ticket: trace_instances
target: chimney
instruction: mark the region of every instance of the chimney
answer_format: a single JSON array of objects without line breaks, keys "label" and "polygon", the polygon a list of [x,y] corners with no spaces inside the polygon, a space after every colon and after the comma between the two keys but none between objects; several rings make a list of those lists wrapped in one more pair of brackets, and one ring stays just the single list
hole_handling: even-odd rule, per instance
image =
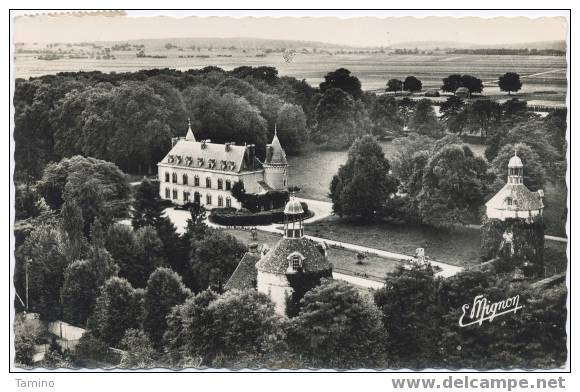
[{"label": "chimney", "polygon": [[254,169],[255,153],[255,144],[251,144],[247,145],[247,154],[248,160],[247,165],[248,169],[252,170]]}]

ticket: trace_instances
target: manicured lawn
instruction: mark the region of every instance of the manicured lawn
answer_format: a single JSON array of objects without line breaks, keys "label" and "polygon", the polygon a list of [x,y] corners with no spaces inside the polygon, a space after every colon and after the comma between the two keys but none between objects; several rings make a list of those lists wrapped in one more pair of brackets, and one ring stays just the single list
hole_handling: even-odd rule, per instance
[{"label": "manicured lawn", "polygon": [[[476,264],[480,262],[480,233],[478,229],[470,228],[464,228],[447,231],[434,229],[429,227],[413,227],[386,223],[362,224],[346,219],[332,216],[323,220],[306,225],[306,231],[311,235],[409,255],[413,255],[416,248],[421,247],[425,248],[426,255],[434,260],[458,266],[467,266]],[[550,259],[550,262],[561,266],[566,264],[566,243],[546,241],[546,257]]]},{"label": "manicured lawn", "polygon": [[466,229],[450,231],[436,230],[429,227],[414,227],[386,223],[362,224],[345,218],[341,219],[334,215],[323,220],[306,225],[306,231],[311,235],[360,245],[408,255],[414,255],[415,249],[420,247],[425,248],[426,255],[434,260],[458,266],[465,266],[479,263],[479,252],[480,244],[479,231]]},{"label": "manicured lawn", "polygon": [[[357,259],[356,257],[357,253],[353,251],[341,249],[332,248],[328,250],[328,258],[333,264],[334,271],[346,274],[359,276],[378,281],[382,281],[387,273],[393,271],[397,265],[399,261],[375,256],[367,256],[361,266],[356,264]],[[258,243],[265,244],[272,248],[282,236],[270,233],[258,232]],[[251,236],[249,231],[241,230],[226,230],[226,232],[232,235],[245,244],[251,243]]]}]

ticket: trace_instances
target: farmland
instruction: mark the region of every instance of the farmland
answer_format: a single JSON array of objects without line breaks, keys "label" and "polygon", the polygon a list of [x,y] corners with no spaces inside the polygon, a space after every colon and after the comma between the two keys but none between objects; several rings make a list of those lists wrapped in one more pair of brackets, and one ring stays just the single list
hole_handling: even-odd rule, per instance
[{"label": "farmland", "polygon": [[397,55],[385,53],[351,54],[334,54],[330,51],[319,53],[297,54],[292,62],[286,63],[280,53],[267,53],[235,50],[216,52],[203,51],[199,52],[170,50],[161,50],[147,55],[160,57],[137,57],[135,53],[126,51],[112,52],[115,58],[70,58],[66,56],[52,60],[40,60],[36,53],[19,53],[15,54],[16,77],[25,78],[61,72],[89,71],[98,70],[104,72],[127,72],[153,68],[172,68],[180,70],[210,66],[216,66],[229,70],[242,65],[253,66],[275,66],[281,75],[293,76],[299,79],[304,79],[312,85],[319,85],[326,73],[337,68],[344,67],[348,69],[361,80],[363,89],[368,90],[382,89],[390,78],[403,78],[411,74],[422,80],[424,89],[438,88],[441,84],[441,79],[453,73],[467,73],[481,78],[486,84],[485,94],[495,95],[500,93],[498,87],[490,85],[499,75],[511,71],[518,72],[523,78],[523,87],[520,93],[533,104],[564,104],[567,85],[566,76],[566,58],[561,56],[523,56],[426,54],[422,55]]}]

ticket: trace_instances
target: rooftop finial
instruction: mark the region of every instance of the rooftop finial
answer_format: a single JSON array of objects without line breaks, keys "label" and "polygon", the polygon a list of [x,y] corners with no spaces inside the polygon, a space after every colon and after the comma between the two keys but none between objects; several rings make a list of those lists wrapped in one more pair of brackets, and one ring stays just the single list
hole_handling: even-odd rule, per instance
[{"label": "rooftop finial", "polygon": [[515,147],[514,150],[514,156],[517,157],[517,147]]},{"label": "rooftop finial", "polygon": [[185,139],[187,140],[191,140],[195,141],[195,138],[193,132],[191,128],[191,122],[189,116],[188,118],[188,128],[187,133]]},{"label": "rooftop finial", "polygon": [[277,136],[277,125],[275,122],[275,136]]}]

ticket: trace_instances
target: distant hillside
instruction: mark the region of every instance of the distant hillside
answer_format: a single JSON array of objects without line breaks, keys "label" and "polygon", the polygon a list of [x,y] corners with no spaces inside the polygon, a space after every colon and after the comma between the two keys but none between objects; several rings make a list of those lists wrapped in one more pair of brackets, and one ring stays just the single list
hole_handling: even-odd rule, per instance
[{"label": "distant hillside", "polygon": [[566,50],[566,42],[562,40],[554,40],[552,41],[540,41],[520,43],[510,44],[477,44],[449,41],[417,41],[397,43],[389,46],[392,49],[412,49],[416,48],[420,50],[449,49],[481,49],[485,48],[492,49],[537,49]]},{"label": "distant hillside", "polygon": [[227,48],[234,47],[238,49],[256,49],[260,50],[267,49],[280,49],[285,48],[289,49],[308,48],[325,48],[329,49],[344,48],[351,48],[350,46],[344,45],[339,45],[314,41],[280,40],[245,37],[224,38],[201,37],[197,38],[178,38],[146,39],[115,41],[97,42],[101,44],[109,46],[114,44],[127,43],[134,45],[144,45],[146,50],[163,50],[167,44],[174,45],[180,48],[189,48],[193,46],[203,48]]}]

